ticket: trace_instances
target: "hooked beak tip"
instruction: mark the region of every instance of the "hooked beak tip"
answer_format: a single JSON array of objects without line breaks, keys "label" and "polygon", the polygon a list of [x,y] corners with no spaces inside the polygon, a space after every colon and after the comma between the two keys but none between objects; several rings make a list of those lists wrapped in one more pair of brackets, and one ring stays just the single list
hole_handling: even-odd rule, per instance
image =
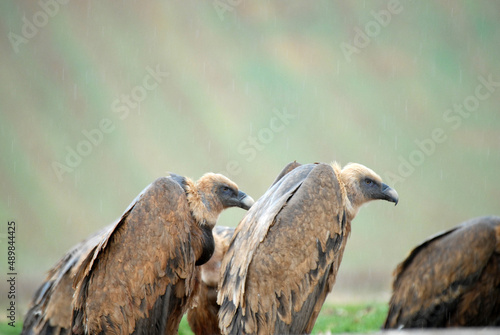
[{"label": "hooked beak tip", "polygon": [[245,194],[245,196],[240,200],[241,208],[245,209],[246,210],[250,209],[255,202],[253,198],[250,196]]},{"label": "hooked beak tip", "polygon": [[390,187],[385,184],[384,183],[383,194],[385,195],[385,199],[388,201],[396,203],[395,204],[395,206],[398,204],[399,200],[399,196],[397,192],[397,191]]},{"label": "hooked beak tip", "polygon": [[390,201],[394,202],[395,206],[397,205],[399,201],[399,197],[396,191],[394,190],[393,189],[394,193],[389,196],[390,198],[389,202]]}]

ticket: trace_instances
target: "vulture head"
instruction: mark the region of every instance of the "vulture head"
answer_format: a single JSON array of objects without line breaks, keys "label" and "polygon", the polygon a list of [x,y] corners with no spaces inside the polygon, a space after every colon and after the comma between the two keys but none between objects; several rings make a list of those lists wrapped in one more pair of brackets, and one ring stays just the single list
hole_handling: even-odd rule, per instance
[{"label": "vulture head", "polygon": [[351,217],[354,217],[357,213],[362,205],[373,200],[384,200],[395,203],[397,205],[399,198],[398,193],[394,189],[383,183],[381,177],[372,170],[358,163],[349,163],[340,172],[342,180],[344,184],[347,197],[350,203],[349,213]]},{"label": "vulture head", "polygon": [[185,189],[190,207],[194,216],[200,224],[205,224],[212,228],[214,227],[221,212],[225,209],[231,207],[239,207],[247,210],[253,205],[254,201],[249,195],[239,190],[237,185],[232,181],[226,177],[220,174],[211,173],[207,173],[200,178],[196,183],[187,178],[172,174],[171,177],[175,180]]}]

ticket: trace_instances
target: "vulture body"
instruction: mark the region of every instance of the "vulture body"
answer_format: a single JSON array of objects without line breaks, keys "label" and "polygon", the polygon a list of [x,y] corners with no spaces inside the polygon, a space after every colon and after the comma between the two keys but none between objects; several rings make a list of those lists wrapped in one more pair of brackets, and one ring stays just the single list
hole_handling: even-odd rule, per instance
[{"label": "vulture body", "polygon": [[[216,334],[222,334],[219,325],[218,313],[220,307],[217,303],[217,298],[218,286],[220,278],[220,271],[223,258],[227,251],[231,240],[234,234],[235,228],[216,226],[213,231],[215,246],[215,250],[211,259],[205,264],[197,268],[197,279],[199,284],[199,288],[196,293],[196,306],[189,310],[187,314],[187,319],[193,333],[197,335]],[[273,185],[286,174],[295,168],[302,165],[296,162],[292,162],[286,166],[274,181]]]},{"label": "vulture body", "polygon": [[222,175],[209,173],[195,183],[187,178],[172,174],[168,177],[159,178],[146,188],[130,205],[118,221],[80,244],[67,254],[49,274],[49,280],[35,293],[34,304],[26,318],[23,334],[56,334],[60,333],[91,334],[168,334],[177,332],[179,322],[190,302],[190,295],[193,291],[195,265],[201,265],[208,261],[214,250],[212,230],[222,209],[235,206],[247,209],[253,204],[253,199],[240,191],[234,183]]},{"label": "vulture body", "polygon": [[381,178],[371,170],[359,164],[349,164],[342,169],[336,164],[313,164],[301,165],[295,162],[289,164],[266,193],[255,203],[237,228],[222,264],[218,298],[220,306],[219,324],[224,334],[297,334],[310,333],[326,296],[332,290],[350,230],[351,221],[363,204],[371,200],[380,199],[397,203],[398,197],[396,191],[381,182]]},{"label": "vulture body", "polygon": [[393,294],[390,300],[388,315],[383,328],[461,327],[500,326],[500,217],[480,217],[465,222],[449,230],[431,237],[413,249],[405,260],[398,265],[394,273]]},{"label": "vulture body", "polygon": [[202,265],[210,259],[214,250],[212,230],[221,212],[226,208],[235,206],[247,209],[253,204],[253,199],[239,190],[235,183],[222,175],[210,173],[200,178],[196,183],[187,178],[172,174],[168,177],[159,178],[145,189],[132,203],[117,223],[90,253],[82,263],[75,277],[75,291],[73,304],[72,331],[77,334],[176,334],[182,316],[191,303],[190,299],[194,289],[195,265]]},{"label": "vulture body", "polygon": [[193,333],[197,335],[210,334],[222,334],[218,322],[219,305],[217,303],[217,292],[220,274],[220,269],[223,257],[227,251],[229,244],[234,232],[235,228],[216,226],[213,231],[215,246],[215,250],[213,255],[209,261],[203,265],[197,267],[197,279],[199,287],[195,296],[195,307],[188,310],[187,317],[188,322]]},{"label": "vulture body", "polygon": [[37,290],[30,305],[30,308],[26,314],[21,335],[49,334],[58,335],[71,334],[71,318],[72,310],[71,306],[74,291],[73,286],[73,281],[76,271],[91,249],[97,245],[104,234],[111,229],[112,226],[108,226],[75,246],[69,251],[63,257],[48,273],[46,280]]}]

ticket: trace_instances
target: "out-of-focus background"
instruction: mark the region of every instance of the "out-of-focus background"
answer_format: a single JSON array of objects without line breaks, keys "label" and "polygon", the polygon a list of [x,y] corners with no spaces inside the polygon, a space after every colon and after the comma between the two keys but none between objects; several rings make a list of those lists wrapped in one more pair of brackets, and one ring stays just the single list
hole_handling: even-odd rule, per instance
[{"label": "out-of-focus background", "polygon": [[[332,299],[387,299],[390,289],[392,270],[411,248],[426,237],[472,217],[500,213],[500,56],[500,3],[482,1],[271,1],[258,2],[225,0],[154,2],[130,1],[110,2],[53,0],[0,2],[0,138],[1,292],[7,291],[7,221],[16,221],[16,257],[18,313],[23,314],[32,295],[46,273],[71,246],[116,219],[139,192],[157,177],[173,172],[197,179],[206,171],[223,172],[257,200],[288,162],[358,162],[369,166],[400,193],[399,206],[380,201],[369,204],[356,216]],[[219,224],[235,226],[245,213],[233,208],[222,215]],[[6,306],[6,294],[0,295],[0,304]]]}]

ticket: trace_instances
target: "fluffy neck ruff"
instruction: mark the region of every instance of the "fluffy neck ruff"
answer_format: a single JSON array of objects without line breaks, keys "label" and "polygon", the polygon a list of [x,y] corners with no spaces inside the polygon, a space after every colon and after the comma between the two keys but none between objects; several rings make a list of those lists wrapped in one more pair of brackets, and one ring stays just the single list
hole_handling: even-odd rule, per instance
[{"label": "fluffy neck ruff", "polygon": [[204,182],[205,179],[201,178],[196,184],[188,178],[186,178],[186,185],[185,187],[187,196],[187,200],[194,218],[200,226],[208,225],[212,229],[215,225],[219,216],[223,209],[221,203],[213,199],[212,188]]},{"label": "fluffy neck ruff", "polygon": [[339,184],[341,192],[341,196],[345,205],[347,218],[348,218],[348,221],[351,221],[357,213],[358,209],[354,209],[349,197],[348,192],[348,190],[346,186],[346,182],[343,175],[342,174],[342,170],[340,164],[336,162],[333,162],[329,165],[331,165],[334,171],[336,177],[339,182]]},{"label": "fluffy neck ruff", "polygon": [[372,170],[360,164],[354,163],[348,163],[341,171],[341,179],[344,185],[346,192],[348,201],[347,204],[347,213],[350,220],[354,219],[362,205],[372,200],[365,197],[363,192],[360,188],[359,180],[364,176],[368,177],[381,183],[381,178]]}]

